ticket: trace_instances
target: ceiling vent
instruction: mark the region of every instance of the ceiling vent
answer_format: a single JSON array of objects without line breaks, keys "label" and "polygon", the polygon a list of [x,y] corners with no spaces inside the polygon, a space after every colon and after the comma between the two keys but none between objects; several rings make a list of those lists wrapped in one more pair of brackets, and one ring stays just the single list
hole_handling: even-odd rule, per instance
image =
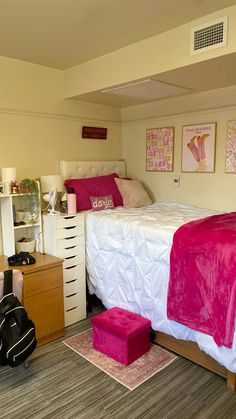
[{"label": "ceiling vent", "polygon": [[215,49],[226,45],[227,41],[227,17],[224,17],[211,22],[207,24],[196,27],[192,29],[191,34],[191,54],[197,54],[211,49]]}]

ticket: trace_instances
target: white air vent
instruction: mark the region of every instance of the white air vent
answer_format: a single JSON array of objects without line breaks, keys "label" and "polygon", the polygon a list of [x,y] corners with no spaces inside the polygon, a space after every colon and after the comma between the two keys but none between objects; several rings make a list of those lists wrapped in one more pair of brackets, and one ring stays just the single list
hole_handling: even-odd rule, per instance
[{"label": "white air vent", "polygon": [[191,32],[191,54],[195,54],[203,52],[212,49],[218,48],[226,45],[227,39],[227,17],[223,17],[223,18],[210,22],[206,25],[207,24],[197,27],[193,28]]}]

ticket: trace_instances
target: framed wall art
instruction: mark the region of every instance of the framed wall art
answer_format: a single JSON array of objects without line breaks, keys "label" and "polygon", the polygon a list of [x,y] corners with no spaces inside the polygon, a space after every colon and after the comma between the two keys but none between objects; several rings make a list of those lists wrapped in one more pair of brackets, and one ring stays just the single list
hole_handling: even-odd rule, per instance
[{"label": "framed wall art", "polygon": [[173,171],[173,162],[174,140],[174,127],[165,127],[161,128],[157,128],[147,129],[146,134],[146,171]]},{"label": "framed wall art", "polygon": [[227,136],[226,151],[225,172],[228,173],[236,173],[236,120],[230,120],[232,121],[228,121],[227,128]]},{"label": "framed wall art", "polygon": [[214,172],[215,168],[215,151],[216,129],[216,123],[206,123],[202,124],[183,126],[182,143],[182,172]]}]

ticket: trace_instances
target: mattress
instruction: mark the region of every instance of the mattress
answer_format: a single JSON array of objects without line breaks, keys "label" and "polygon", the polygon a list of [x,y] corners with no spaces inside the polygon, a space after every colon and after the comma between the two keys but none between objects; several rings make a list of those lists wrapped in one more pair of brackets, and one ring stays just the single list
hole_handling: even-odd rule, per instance
[{"label": "mattress", "polygon": [[88,282],[89,292],[96,295],[103,303],[106,308],[118,306],[139,314],[151,320],[152,328],[156,331],[161,331],[178,339],[190,340],[196,342],[200,348],[229,370],[236,373],[236,337],[234,332],[234,342],[232,348],[218,347],[211,336],[193,330],[167,318],[167,297],[169,274],[169,258],[174,233],[178,227],[187,222],[215,214],[215,211],[173,203],[156,203],[149,206],[135,209],[125,209],[121,207],[110,210],[95,212],[87,212],[86,217],[86,265],[88,273]]}]

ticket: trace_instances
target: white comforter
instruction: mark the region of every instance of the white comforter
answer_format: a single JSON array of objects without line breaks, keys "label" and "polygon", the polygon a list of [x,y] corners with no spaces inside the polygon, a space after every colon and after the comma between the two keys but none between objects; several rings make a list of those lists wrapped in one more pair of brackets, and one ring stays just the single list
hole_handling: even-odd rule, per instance
[{"label": "white comforter", "polygon": [[152,328],[166,333],[179,339],[190,340],[197,342],[200,348],[232,372],[236,372],[236,332],[234,336],[234,344],[232,349],[217,346],[211,336],[190,329],[178,323],[167,319],[166,308],[169,274],[169,258],[173,235],[177,228],[188,221],[212,215],[215,211],[203,209],[172,203],[156,203],[150,206],[134,209],[125,209],[121,207],[111,210],[96,212],[87,212],[86,217],[86,264],[89,277],[88,285],[90,293],[96,294],[102,301],[106,308],[117,306],[122,307],[149,318],[152,323]]}]

